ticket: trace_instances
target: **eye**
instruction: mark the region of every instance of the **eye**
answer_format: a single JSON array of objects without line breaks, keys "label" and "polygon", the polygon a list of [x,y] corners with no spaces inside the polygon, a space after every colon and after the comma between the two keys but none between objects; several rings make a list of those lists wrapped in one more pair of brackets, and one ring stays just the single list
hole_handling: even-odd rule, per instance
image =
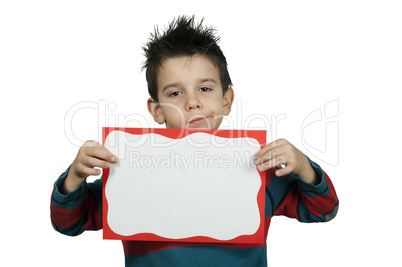
[{"label": "eye", "polygon": [[208,87],[201,87],[199,90],[203,92],[211,91],[212,89]]},{"label": "eye", "polygon": [[182,94],[180,91],[176,91],[172,92],[170,95],[169,93],[169,97],[174,97],[179,95]]}]

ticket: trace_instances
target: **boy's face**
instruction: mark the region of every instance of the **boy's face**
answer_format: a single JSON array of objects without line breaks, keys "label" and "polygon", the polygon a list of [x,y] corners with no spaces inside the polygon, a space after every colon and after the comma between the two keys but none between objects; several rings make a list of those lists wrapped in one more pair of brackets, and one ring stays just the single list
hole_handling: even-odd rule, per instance
[{"label": "boy's face", "polygon": [[234,95],[230,87],[223,96],[219,72],[208,58],[200,55],[195,55],[191,57],[175,57],[165,60],[159,70],[157,77],[159,103],[150,98],[148,101],[148,109],[153,116],[156,122],[160,124],[165,123],[167,128],[198,128],[217,129],[221,123],[224,115],[229,115]]}]

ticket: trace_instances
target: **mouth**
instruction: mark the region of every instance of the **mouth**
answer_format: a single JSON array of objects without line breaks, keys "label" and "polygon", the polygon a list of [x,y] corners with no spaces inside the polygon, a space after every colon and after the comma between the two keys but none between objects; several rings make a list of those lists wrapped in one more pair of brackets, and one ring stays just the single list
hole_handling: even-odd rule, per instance
[{"label": "mouth", "polygon": [[199,116],[195,117],[191,118],[192,119],[188,121],[188,124],[193,125],[197,125],[201,124],[207,120],[207,117],[205,116]]}]

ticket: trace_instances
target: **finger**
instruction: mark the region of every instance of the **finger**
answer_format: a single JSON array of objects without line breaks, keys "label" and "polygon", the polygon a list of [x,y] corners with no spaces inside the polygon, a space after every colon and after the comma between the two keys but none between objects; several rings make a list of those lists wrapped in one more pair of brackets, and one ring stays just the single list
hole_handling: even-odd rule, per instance
[{"label": "finger", "polygon": [[81,148],[82,153],[83,153],[90,156],[97,157],[101,159],[106,160],[112,163],[116,163],[119,159],[114,155],[106,148],[96,141],[89,140],[84,143],[84,144]]},{"label": "finger", "polygon": [[86,170],[88,175],[93,175],[97,176],[95,175],[99,175],[101,174],[101,170],[93,168],[87,168]]},{"label": "finger", "polygon": [[104,146],[100,145],[99,146],[89,147],[85,149],[85,154],[88,156],[95,157],[102,160],[105,160],[111,163],[116,163],[118,160],[118,158],[106,148]]},{"label": "finger", "polygon": [[83,163],[89,167],[109,168],[109,162],[104,160],[101,160],[97,158],[87,156]]},{"label": "finger", "polygon": [[89,141],[86,141],[82,147],[91,147],[100,146],[102,145],[97,142],[92,140],[87,140]]},{"label": "finger", "polygon": [[[254,162],[257,164],[262,162],[262,160],[261,158],[269,152],[278,147],[283,143],[282,139],[278,139],[280,140],[277,140],[268,144],[258,151],[253,157]],[[270,159],[270,157],[268,157],[265,161]]]},{"label": "finger", "polygon": [[282,146],[280,146],[272,149],[263,155],[259,158],[259,163],[256,163],[257,167],[260,164],[264,163],[279,157],[279,158],[284,157],[286,153],[286,149]]},{"label": "finger", "polygon": [[79,164],[81,165],[77,166],[78,173],[80,177],[86,177],[90,175],[97,175],[101,174],[101,171],[99,169],[95,169],[91,167],[87,166],[83,164]]},{"label": "finger", "polygon": [[279,157],[275,157],[265,162],[258,165],[257,164],[257,168],[260,172],[265,171],[272,168],[277,167],[281,164],[285,164],[286,162],[286,158],[283,156],[277,156]]},{"label": "finger", "polygon": [[279,177],[282,176],[289,174],[293,172],[295,168],[294,164],[290,163],[289,163],[284,167],[286,168],[279,169],[275,171],[275,175]]}]

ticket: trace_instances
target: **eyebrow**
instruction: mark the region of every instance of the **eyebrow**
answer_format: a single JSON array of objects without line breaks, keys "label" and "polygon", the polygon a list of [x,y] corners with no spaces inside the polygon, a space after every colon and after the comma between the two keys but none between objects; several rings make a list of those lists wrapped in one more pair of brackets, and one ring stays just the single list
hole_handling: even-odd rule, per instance
[{"label": "eyebrow", "polygon": [[[199,83],[210,82],[217,84],[218,83],[214,80],[216,79],[210,78],[206,78],[198,80]],[[175,82],[177,83],[172,83],[167,85],[163,87],[162,92],[163,92],[167,89],[171,87],[179,87],[179,83]]]}]

